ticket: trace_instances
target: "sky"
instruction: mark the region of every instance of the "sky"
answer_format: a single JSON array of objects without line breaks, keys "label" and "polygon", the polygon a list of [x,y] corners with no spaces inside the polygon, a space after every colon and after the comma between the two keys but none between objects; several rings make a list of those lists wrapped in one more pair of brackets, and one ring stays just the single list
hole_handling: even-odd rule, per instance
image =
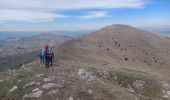
[{"label": "sky", "polygon": [[134,26],[138,27],[151,26],[170,27],[170,0],[0,0],[0,31],[69,31],[92,30],[96,30],[101,28],[107,25],[116,24],[125,24]]}]

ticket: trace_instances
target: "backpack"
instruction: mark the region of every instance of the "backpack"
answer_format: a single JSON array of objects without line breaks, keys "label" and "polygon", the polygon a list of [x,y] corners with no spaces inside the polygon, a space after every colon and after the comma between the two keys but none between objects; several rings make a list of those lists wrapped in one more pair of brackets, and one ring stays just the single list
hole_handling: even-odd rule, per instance
[{"label": "backpack", "polygon": [[47,50],[46,54],[48,57],[53,57],[53,53],[52,48],[48,48],[48,52]]}]

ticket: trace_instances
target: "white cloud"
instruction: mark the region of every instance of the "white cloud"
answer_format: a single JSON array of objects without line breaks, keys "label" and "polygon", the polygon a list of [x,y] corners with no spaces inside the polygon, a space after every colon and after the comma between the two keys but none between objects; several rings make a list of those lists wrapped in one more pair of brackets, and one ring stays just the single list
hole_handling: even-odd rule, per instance
[{"label": "white cloud", "polygon": [[90,12],[89,14],[81,16],[79,16],[76,18],[84,19],[97,18],[103,17],[107,17],[108,16],[108,12],[101,11],[99,12]]},{"label": "white cloud", "polygon": [[145,4],[144,0],[11,0],[9,1],[5,0],[1,0],[0,2],[0,6],[1,8],[5,7],[4,8],[8,7],[13,8],[31,8],[44,9],[42,8],[49,9],[102,9],[119,8],[134,8],[143,7]]},{"label": "white cloud", "polygon": [[[38,22],[51,21],[55,19],[56,18],[64,18],[69,17],[61,14],[58,14],[65,10],[69,10],[88,9],[100,9],[102,10],[118,8],[139,8],[144,7],[146,2],[143,1],[145,0],[0,0],[0,20],[1,22],[8,21],[29,21]],[[104,12],[96,12],[87,15],[81,16],[79,15],[75,17],[77,18],[87,18],[104,17],[108,14]]]},{"label": "white cloud", "polygon": [[66,16],[62,15],[46,12],[37,12],[33,11],[19,10],[3,9],[1,10],[0,8],[0,15],[1,13],[0,20],[1,22],[8,21],[20,21],[35,22],[44,22],[51,21],[56,18],[65,18],[69,16]]}]

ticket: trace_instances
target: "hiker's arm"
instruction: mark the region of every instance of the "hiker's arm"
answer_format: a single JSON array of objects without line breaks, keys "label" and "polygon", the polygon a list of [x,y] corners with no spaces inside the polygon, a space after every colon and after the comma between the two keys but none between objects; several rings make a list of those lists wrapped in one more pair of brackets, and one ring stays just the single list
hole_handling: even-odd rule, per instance
[{"label": "hiker's arm", "polygon": [[54,53],[52,51],[52,58],[54,58]]}]

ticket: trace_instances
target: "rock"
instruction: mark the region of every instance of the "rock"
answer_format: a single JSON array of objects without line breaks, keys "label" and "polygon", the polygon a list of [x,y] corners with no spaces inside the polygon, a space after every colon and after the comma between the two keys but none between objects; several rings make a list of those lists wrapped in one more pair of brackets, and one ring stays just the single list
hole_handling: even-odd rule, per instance
[{"label": "rock", "polygon": [[59,90],[52,90],[47,93],[50,95],[59,94],[60,93]]},{"label": "rock", "polygon": [[44,74],[40,74],[36,75],[37,78],[41,78],[45,76]]},{"label": "rock", "polygon": [[24,63],[20,68],[21,70],[25,68],[25,67]]},{"label": "rock", "polygon": [[58,87],[62,87],[63,86],[53,83],[47,83],[42,86],[43,89],[48,89],[46,90]]},{"label": "rock", "polygon": [[170,98],[170,91],[167,91],[167,94]]},{"label": "rock", "polygon": [[9,91],[9,92],[13,92],[18,89],[18,86],[16,86],[12,87]]},{"label": "rock", "polygon": [[23,80],[18,80],[18,83],[22,81]]},{"label": "rock", "polygon": [[56,83],[62,87],[65,85],[66,81],[64,80],[60,80]]},{"label": "rock", "polygon": [[23,98],[29,98],[33,97],[37,98],[41,96],[42,96],[43,92],[42,90],[37,90],[39,91],[33,92],[35,93],[25,94]]},{"label": "rock", "polygon": [[37,82],[33,81],[29,83],[24,86],[23,88],[27,88],[25,87],[36,85],[36,86],[40,85],[40,82]]},{"label": "rock", "polygon": [[168,95],[164,95],[163,97],[165,98],[169,98]]},{"label": "rock", "polygon": [[87,79],[91,81],[94,80],[98,79],[97,78],[93,73],[89,72],[85,69],[84,68],[80,68],[78,72],[78,75],[83,79]]},{"label": "rock", "polygon": [[100,76],[101,74],[103,78],[110,78],[111,74],[109,70],[110,69],[104,69],[106,70],[102,70],[99,72]]},{"label": "rock", "polygon": [[58,98],[56,98],[56,100],[61,100]]},{"label": "rock", "polygon": [[32,90],[32,92],[36,92],[40,90],[39,88],[36,88]]},{"label": "rock", "polygon": [[57,81],[58,79],[54,76],[50,77],[46,78],[45,77],[44,82],[48,82]]},{"label": "rock", "polygon": [[29,63],[26,65],[30,66],[34,64],[33,63]]},{"label": "rock", "polygon": [[170,84],[169,83],[164,81],[163,84],[163,88],[167,90],[168,89],[170,89]]},{"label": "rock", "polygon": [[133,85],[137,88],[143,88],[144,84],[145,86],[145,81],[141,80],[135,80],[133,83]]},{"label": "rock", "polygon": [[128,88],[128,91],[134,93],[136,91],[132,88]]},{"label": "rock", "polygon": [[117,76],[114,76],[114,80],[117,80]]},{"label": "rock", "polygon": [[164,90],[161,91],[163,92],[161,93],[166,94],[166,91]]},{"label": "rock", "polygon": [[92,94],[93,92],[90,88],[88,91],[88,94]]},{"label": "rock", "polygon": [[69,97],[69,99],[67,100],[74,100],[73,97]]},{"label": "rock", "polygon": [[137,97],[135,97],[135,100],[141,100]]},{"label": "rock", "polygon": [[4,81],[5,80],[0,80],[0,83],[3,83]]}]

